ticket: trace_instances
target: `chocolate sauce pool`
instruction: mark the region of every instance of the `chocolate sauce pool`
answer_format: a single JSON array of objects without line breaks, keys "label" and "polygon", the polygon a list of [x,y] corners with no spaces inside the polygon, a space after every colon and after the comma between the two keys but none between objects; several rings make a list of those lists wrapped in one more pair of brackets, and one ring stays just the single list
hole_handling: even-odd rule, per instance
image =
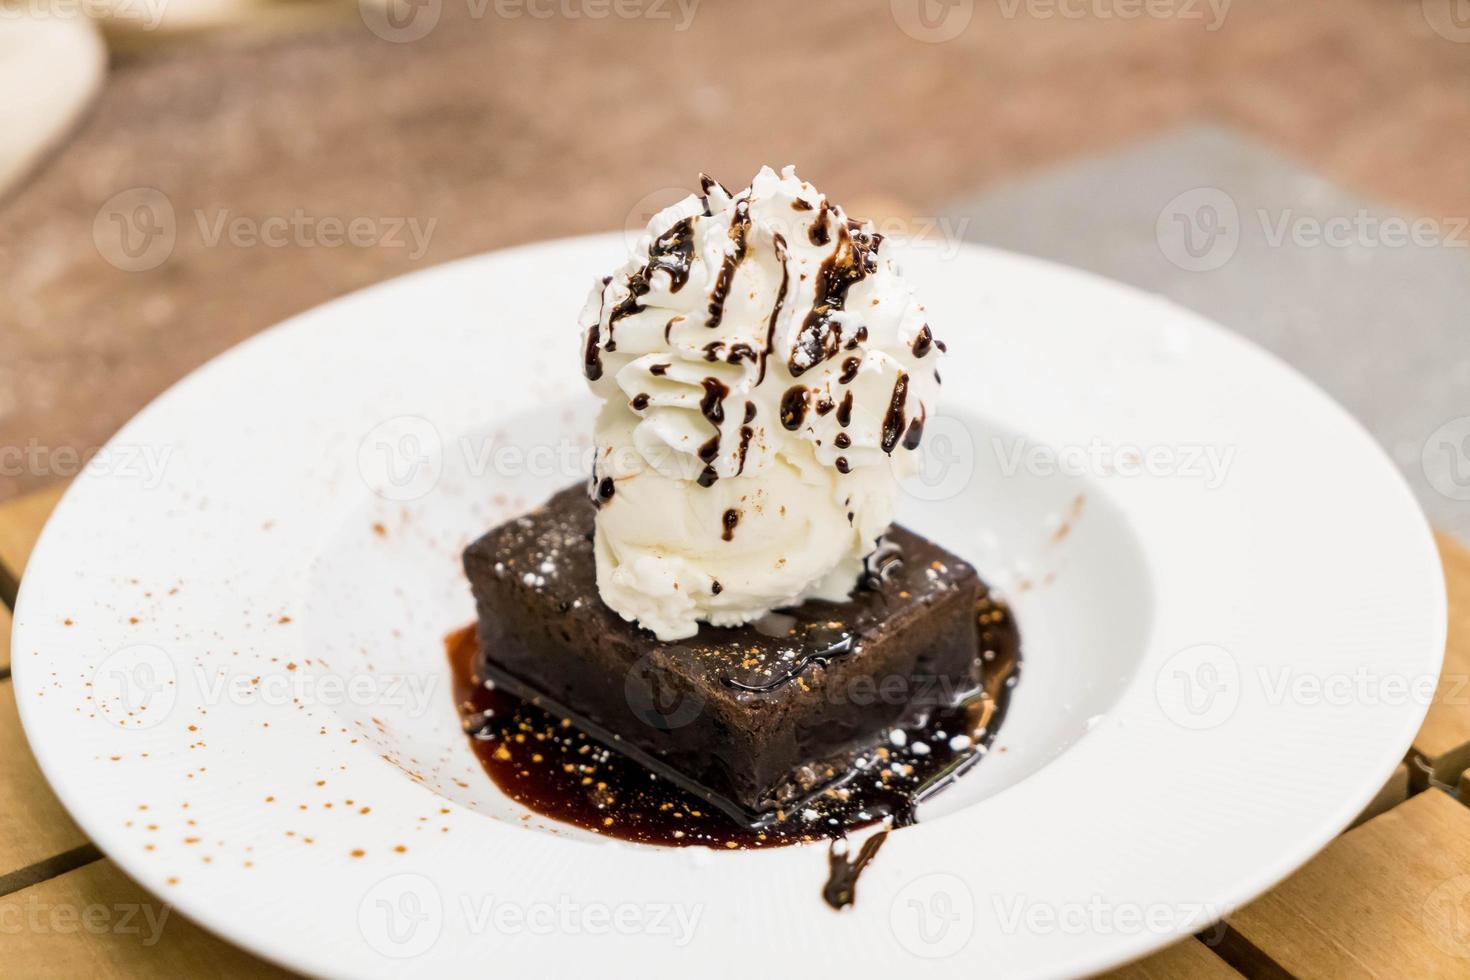
[{"label": "chocolate sauce pool", "polygon": [[1003,722],[1020,664],[1020,637],[1007,606],[986,594],[977,604],[982,687],[958,706],[934,712],[923,725],[891,732],[886,740],[859,756],[849,776],[774,824],[752,828],[656,775],[533,703],[482,682],[475,669],[480,650],[473,624],[445,638],[463,726],[488,775],[507,796],[538,814],[606,836],[639,843],[729,849],[770,847],[830,840],[831,874],[823,898],[836,909],[852,902],[856,878],[881,845],[888,830],[872,834],[850,859],[844,841],[852,832],[884,821],[897,828],[914,823],[917,805],[945,787],[985,755]]}]

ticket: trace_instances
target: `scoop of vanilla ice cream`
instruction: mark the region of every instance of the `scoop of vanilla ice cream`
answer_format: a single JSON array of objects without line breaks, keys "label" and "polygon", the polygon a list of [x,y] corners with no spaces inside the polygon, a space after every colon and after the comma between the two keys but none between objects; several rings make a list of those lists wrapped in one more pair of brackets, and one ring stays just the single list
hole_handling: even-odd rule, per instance
[{"label": "scoop of vanilla ice cream", "polygon": [[939,390],[937,363],[944,351],[871,226],[851,220],[788,166],[781,174],[764,167],[746,190],[734,194],[705,177],[702,192],[654,215],[627,265],[595,286],[581,318],[584,371],[604,403],[595,430],[596,462],[589,491],[597,505],[595,544],[598,588],[606,605],[667,641],[694,635],[700,622],[730,627],[811,598],[847,599],[894,513],[898,478],[916,466],[914,454]]}]

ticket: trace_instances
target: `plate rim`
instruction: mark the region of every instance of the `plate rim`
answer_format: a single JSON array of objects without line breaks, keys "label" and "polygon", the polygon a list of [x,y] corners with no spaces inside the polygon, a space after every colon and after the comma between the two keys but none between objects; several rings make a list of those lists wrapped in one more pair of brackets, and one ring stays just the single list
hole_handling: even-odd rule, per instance
[{"label": "plate rim", "polygon": [[[623,239],[621,232],[561,238],[468,256],[379,282],[298,313],[222,352],[174,383],[121,427],[107,446],[169,409],[167,402],[179,390],[226,364],[243,350],[269,343],[349,302],[368,302],[381,290],[433,288],[435,277],[455,274],[485,263],[562,248]],[[1398,496],[1417,519],[1420,556],[1432,558],[1441,587],[1426,597],[1438,654],[1434,667],[1436,679],[1442,664],[1447,627],[1447,602],[1433,531],[1397,466],[1361,423],[1298,369],[1261,347],[1196,312],[1153,296],[1171,308],[1174,316],[1188,322],[1191,328],[1208,330],[1286,370],[1295,386],[1308,389],[1333,409],[1339,423],[1345,421],[1376,457],[1374,463],[1392,477]],[[1227,903],[1232,909],[1275,886],[1316,854],[1371,800],[1411,744],[1428,708],[1427,704],[1402,713],[1400,742],[1381,754],[1388,764],[1361,785],[1357,800],[1346,800],[1319,817],[1318,824],[1332,829],[1321,840],[1281,854],[1254,874],[1256,883]],[[40,683],[40,664],[34,682],[26,658],[12,655],[12,681],[24,730],[48,782],[89,838],[100,841],[115,836],[81,794],[85,773],[69,774],[44,737],[48,720],[28,695]],[[330,972],[331,963],[300,959],[299,950],[276,949],[247,940],[213,909],[190,907],[191,891],[165,896],[149,885],[150,874],[138,874],[136,855],[121,848],[106,852],[132,878],[215,933],[265,959],[291,969]],[[1145,297],[1144,291],[1093,273],[1046,260],[986,246],[966,244],[961,251],[981,253],[1046,269],[1047,275],[1082,280]],[[1185,932],[1147,935],[1148,942],[1134,943],[1120,955],[1087,961],[1080,969],[1106,969],[1166,946]],[[35,602],[28,597],[41,587],[31,576],[22,576],[13,625],[16,652],[25,646],[31,627],[24,615]],[[94,478],[84,473],[69,486],[54,513],[64,519],[79,486]],[[44,560],[55,522],[49,520],[33,551]]]}]

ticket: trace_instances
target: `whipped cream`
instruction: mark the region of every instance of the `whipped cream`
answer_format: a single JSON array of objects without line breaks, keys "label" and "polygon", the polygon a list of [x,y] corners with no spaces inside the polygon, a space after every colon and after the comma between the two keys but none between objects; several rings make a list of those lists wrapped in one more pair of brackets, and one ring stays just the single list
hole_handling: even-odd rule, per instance
[{"label": "whipped cream", "polygon": [[853,221],[788,166],[779,174],[766,167],[738,194],[702,175],[703,190],[653,216],[627,265],[595,285],[581,317],[583,368],[603,406],[597,421],[591,494],[597,505],[595,547],[598,589],[606,605],[667,641],[694,635],[700,622],[731,627],[812,598],[840,601],[849,596],[894,512],[898,479],[913,468],[925,421],[935,408],[943,349],[871,224]]}]

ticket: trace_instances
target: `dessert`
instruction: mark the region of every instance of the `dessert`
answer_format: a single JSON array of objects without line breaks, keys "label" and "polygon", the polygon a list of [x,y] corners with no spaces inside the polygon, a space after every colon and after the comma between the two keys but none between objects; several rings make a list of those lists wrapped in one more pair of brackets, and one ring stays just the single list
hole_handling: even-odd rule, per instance
[{"label": "dessert", "polygon": [[[875,821],[910,822],[915,803],[983,755],[1003,715],[1020,648],[1012,619],[964,560],[892,523],[900,478],[914,470],[926,420],[935,410],[944,350],[872,225],[852,220],[793,172],[764,169],[738,194],[702,177],[702,191],[654,216],[625,267],[597,282],[581,317],[580,363],[602,407],[595,424],[595,465],[588,486],[565,489],[540,508],[489,532],[466,549],[464,564],[477,605],[478,629],[451,640],[465,721],[491,773],[514,799],[597,832],[644,841],[738,847],[834,836]],[[879,846],[871,841],[853,864],[834,855],[830,902],[850,902],[851,878]]]},{"label": "dessert", "polygon": [[905,557],[843,604],[814,600],[738,627],[706,628],[688,640],[663,644],[600,602],[593,574],[593,510],[580,486],[557,494],[546,507],[498,528],[469,547],[464,561],[478,604],[484,673],[512,693],[541,704],[748,825],[762,824],[848,774],[853,756],[870,746],[874,735],[920,720],[936,708],[952,704],[978,686],[976,605],[982,588],[973,568],[909,531],[895,528],[888,539]]}]

